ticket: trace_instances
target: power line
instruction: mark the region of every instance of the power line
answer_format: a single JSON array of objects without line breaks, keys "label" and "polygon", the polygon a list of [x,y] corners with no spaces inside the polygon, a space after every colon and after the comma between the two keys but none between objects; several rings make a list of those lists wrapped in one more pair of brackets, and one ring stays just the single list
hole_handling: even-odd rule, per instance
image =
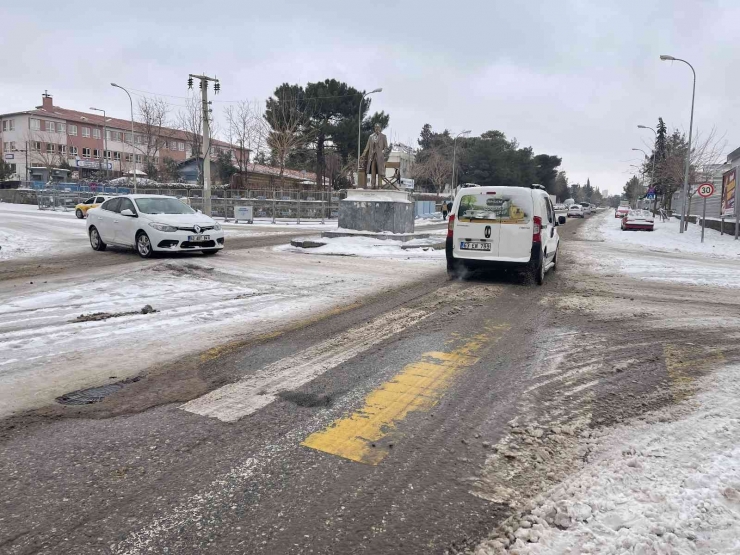
[{"label": "power line", "polygon": [[[321,96],[305,96],[301,99],[306,101],[308,100],[327,99],[342,98],[353,97],[363,94],[359,91],[355,93],[343,95]],[[194,97],[171,95],[141,90],[129,87],[129,90],[148,95],[181,99],[188,100]],[[214,100],[211,102],[226,103],[236,103],[243,102],[243,100]],[[299,99],[295,99],[296,103]]]}]

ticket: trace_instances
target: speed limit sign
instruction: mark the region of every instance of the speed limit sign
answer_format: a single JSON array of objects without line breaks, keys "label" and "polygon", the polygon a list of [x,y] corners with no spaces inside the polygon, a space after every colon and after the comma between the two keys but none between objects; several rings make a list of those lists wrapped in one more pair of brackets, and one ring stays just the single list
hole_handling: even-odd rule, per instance
[{"label": "speed limit sign", "polygon": [[715,191],[713,184],[709,183],[705,183],[698,186],[697,192],[701,198],[706,198],[711,197]]}]

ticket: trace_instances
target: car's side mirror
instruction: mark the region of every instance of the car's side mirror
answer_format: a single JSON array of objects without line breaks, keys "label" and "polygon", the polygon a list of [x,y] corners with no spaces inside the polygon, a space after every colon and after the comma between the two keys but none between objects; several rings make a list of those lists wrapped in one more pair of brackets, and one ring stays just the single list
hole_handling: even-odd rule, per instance
[{"label": "car's side mirror", "polygon": [[202,212],[199,208],[197,211],[197,213],[202,214]]},{"label": "car's side mirror", "polygon": [[567,220],[565,216],[559,216],[558,219],[558,224],[561,225],[565,224]]},{"label": "car's side mirror", "polygon": [[125,209],[121,211],[121,215],[124,216],[132,217],[136,217],[136,216],[131,209]]}]

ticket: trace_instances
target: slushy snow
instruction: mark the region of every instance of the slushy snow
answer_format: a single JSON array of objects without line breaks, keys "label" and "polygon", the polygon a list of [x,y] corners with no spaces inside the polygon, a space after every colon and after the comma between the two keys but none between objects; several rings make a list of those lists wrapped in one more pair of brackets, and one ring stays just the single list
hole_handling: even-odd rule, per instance
[{"label": "slushy snow", "polygon": [[476,555],[507,553],[519,555],[594,554],[681,554],[740,553],[740,366],[728,366],[703,379],[703,392],[683,403],[652,414],[636,424],[619,426],[592,440],[592,458],[585,467],[536,501],[536,507],[520,521],[515,542],[506,549],[496,540],[485,542],[476,549]]}]

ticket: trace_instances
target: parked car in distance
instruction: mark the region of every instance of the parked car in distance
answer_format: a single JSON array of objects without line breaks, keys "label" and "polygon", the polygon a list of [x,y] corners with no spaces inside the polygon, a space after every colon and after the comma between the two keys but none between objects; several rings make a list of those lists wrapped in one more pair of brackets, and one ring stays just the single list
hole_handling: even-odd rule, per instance
[{"label": "parked car in distance", "polygon": [[567,217],[576,217],[585,218],[583,207],[579,204],[573,204],[568,207]]},{"label": "parked car in distance", "polygon": [[460,189],[456,195],[449,218],[446,245],[447,271],[451,277],[457,277],[463,269],[479,269],[509,267],[524,269],[532,275],[537,284],[542,284],[547,270],[556,268],[558,260],[559,236],[556,228],[565,222],[565,217],[556,215],[550,198],[544,189],[534,186],[529,188],[519,187],[476,186]]},{"label": "parked car in distance", "polygon": [[224,247],[224,233],[219,223],[196,210],[174,197],[155,195],[132,194],[112,198],[104,202],[100,207],[89,210],[87,225],[91,246],[95,251],[104,251],[108,244],[135,248],[141,257],[148,258],[158,251],[172,252],[199,251],[205,254],[214,254]]},{"label": "parked car in distance", "polygon": [[630,210],[629,206],[620,206],[616,208],[615,213],[615,218],[622,218],[627,215]]},{"label": "parked car in distance", "polygon": [[107,195],[97,195],[89,198],[82,202],[75,205],[75,214],[78,219],[83,219],[86,217],[88,210],[99,207],[103,202],[111,197]]},{"label": "parked car in distance", "polygon": [[584,202],[579,204],[582,206],[584,213],[585,214],[589,214],[592,212],[591,205],[590,203]]},{"label": "parked car in distance", "polygon": [[630,230],[637,230],[654,231],[654,216],[647,210],[637,209],[635,210],[630,210],[622,219],[621,224],[621,228],[623,231]]}]

